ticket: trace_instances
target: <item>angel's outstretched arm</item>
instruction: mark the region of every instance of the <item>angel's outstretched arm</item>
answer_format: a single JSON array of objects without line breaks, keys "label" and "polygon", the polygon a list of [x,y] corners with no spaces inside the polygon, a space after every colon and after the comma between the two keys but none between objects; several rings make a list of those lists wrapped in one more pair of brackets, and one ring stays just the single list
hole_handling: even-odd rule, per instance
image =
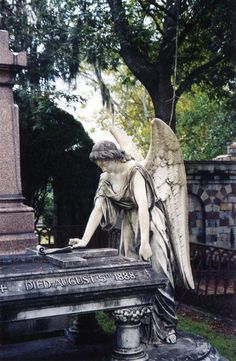
[{"label": "angel's outstretched arm", "polygon": [[102,200],[101,198],[97,198],[93,211],[91,213],[83,236],[82,239],[76,238],[70,239],[69,241],[69,245],[73,246],[73,248],[86,247],[89,242],[91,239],[98,226],[99,225],[103,215],[102,210]]},{"label": "angel's outstretched arm", "polygon": [[152,253],[149,242],[149,235],[150,219],[149,214],[147,197],[146,190],[145,181],[141,174],[137,172],[134,177],[133,182],[134,195],[138,206],[138,217],[140,229],[141,239],[141,243],[140,247],[139,254],[144,260],[149,260],[152,255]]}]

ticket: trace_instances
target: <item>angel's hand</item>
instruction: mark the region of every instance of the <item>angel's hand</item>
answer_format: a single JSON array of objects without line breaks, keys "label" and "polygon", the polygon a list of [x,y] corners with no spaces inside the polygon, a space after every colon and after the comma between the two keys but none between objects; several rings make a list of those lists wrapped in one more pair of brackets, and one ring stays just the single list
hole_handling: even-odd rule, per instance
[{"label": "angel's hand", "polygon": [[88,242],[82,239],[76,238],[72,238],[70,239],[69,240],[69,245],[72,246],[73,249],[78,248],[82,248],[87,246]]},{"label": "angel's hand", "polygon": [[141,243],[140,249],[139,250],[139,254],[140,258],[146,261],[149,261],[152,255],[152,251],[150,246],[148,242],[144,243]]}]

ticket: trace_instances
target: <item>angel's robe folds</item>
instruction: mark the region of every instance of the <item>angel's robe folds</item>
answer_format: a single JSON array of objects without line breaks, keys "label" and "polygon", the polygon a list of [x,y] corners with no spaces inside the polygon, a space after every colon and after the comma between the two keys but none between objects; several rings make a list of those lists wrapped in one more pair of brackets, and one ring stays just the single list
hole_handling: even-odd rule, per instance
[{"label": "angel's robe folds", "polygon": [[101,227],[109,231],[113,229],[117,223],[118,217],[123,209],[123,215],[121,232],[120,251],[122,255],[133,258],[138,259],[139,255],[140,239],[140,230],[138,218],[138,206],[134,194],[134,186],[133,182],[134,176],[138,171],[141,174],[145,181],[146,192],[147,196],[149,213],[149,241],[153,254],[151,260],[152,267],[158,274],[166,276],[168,280],[167,285],[164,289],[157,290],[154,296],[151,339],[153,340],[157,337],[163,339],[167,336],[171,329],[175,328],[177,322],[175,313],[174,290],[173,276],[172,272],[173,258],[171,247],[167,233],[165,217],[160,208],[155,192],[152,180],[147,170],[139,164],[136,164],[127,172],[123,186],[119,192],[114,191],[111,183],[102,174],[100,180],[95,199],[102,197],[102,207],[103,217],[101,223]]}]

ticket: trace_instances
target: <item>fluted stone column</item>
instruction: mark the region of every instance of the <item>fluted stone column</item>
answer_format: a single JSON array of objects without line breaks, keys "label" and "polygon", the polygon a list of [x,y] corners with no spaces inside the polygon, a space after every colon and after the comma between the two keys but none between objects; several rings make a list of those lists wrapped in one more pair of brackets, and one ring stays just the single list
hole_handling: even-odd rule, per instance
[{"label": "fluted stone column", "polygon": [[34,214],[33,209],[23,204],[23,200],[21,183],[20,164],[19,124],[18,119],[18,107],[14,104],[12,87],[14,85],[16,73],[26,66],[26,52],[14,53],[9,50],[9,40],[8,31],[0,30],[0,254],[9,253],[23,253],[26,247],[36,246],[37,239],[34,233]]}]

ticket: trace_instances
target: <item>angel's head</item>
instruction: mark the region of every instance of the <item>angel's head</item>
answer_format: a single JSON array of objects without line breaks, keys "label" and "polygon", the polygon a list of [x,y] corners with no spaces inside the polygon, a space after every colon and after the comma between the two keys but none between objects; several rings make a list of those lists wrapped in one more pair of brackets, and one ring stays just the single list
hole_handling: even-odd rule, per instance
[{"label": "angel's head", "polygon": [[108,141],[100,141],[93,146],[92,151],[89,156],[90,160],[94,162],[100,167],[104,170],[109,170],[108,164],[111,165],[118,162],[123,163],[124,163],[134,158],[128,155],[122,150],[118,149],[114,142]]}]

